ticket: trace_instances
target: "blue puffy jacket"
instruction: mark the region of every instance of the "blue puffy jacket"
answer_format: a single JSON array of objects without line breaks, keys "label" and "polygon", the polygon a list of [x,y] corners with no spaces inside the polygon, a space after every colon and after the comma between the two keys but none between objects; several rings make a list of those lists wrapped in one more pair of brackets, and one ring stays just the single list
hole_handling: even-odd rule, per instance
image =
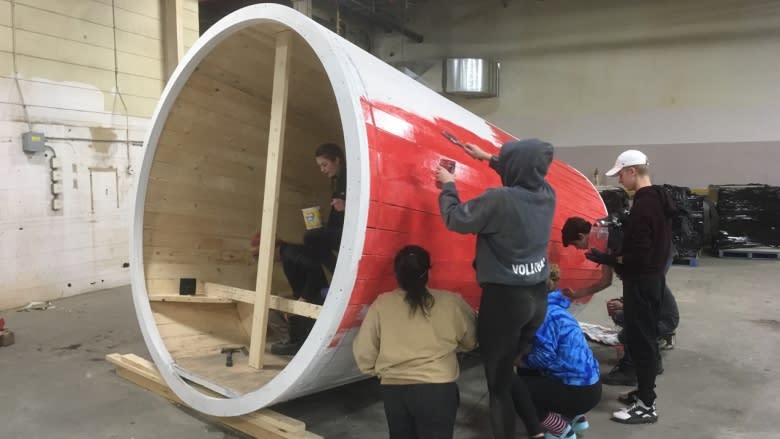
[{"label": "blue puffy jacket", "polygon": [[568,311],[570,300],[563,295],[559,289],[548,294],[548,306],[545,318],[535,335],[531,352],[524,357],[524,362],[528,367],[539,370],[545,375],[555,377],[567,385],[576,386],[588,386],[596,383],[600,377],[599,365],[592,352],[578,323]]}]

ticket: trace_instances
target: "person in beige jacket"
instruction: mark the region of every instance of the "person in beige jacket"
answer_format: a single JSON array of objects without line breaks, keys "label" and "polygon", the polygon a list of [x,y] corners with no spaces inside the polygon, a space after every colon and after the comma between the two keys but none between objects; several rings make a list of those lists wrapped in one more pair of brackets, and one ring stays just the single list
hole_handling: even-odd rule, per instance
[{"label": "person in beige jacket", "polygon": [[380,295],[370,307],[354,342],[353,351],[358,366],[363,373],[378,376],[381,381],[381,391],[391,439],[452,439],[456,414],[459,403],[459,394],[456,382],[460,371],[455,351],[470,351],[476,347],[476,315],[459,294],[427,288],[428,274],[431,267],[429,253],[420,246],[406,246],[397,253],[394,262],[395,275],[400,288]]}]

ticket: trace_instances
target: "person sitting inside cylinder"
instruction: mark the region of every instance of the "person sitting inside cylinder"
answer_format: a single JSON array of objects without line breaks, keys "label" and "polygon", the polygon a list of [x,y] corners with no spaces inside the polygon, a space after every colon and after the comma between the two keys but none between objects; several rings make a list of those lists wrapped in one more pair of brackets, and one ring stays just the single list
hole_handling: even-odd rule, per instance
[{"label": "person sitting inside cylinder", "polygon": [[342,235],[345,217],[346,183],[347,172],[344,152],[338,145],[331,143],[325,143],[318,146],[315,151],[315,160],[321,172],[330,178],[332,192],[330,205],[331,207],[327,221],[323,227],[307,230],[303,237],[303,244],[314,258],[330,272],[334,273],[337,261],[337,255],[333,252],[338,252]]},{"label": "person sitting inside cylinder", "polygon": [[406,246],[397,253],[394,260],[394,269],[399,288],[380,295],[370,307],[353,344],[353,353],[359,369],[366,374],[378,376],[381,381],[381,392],[391,439],[452,439],[459,400],[459,391],[456,383],[459,373],[456,351],[470,351],[476,347],[476,323],[475,313],[458,294],[428,288],[427,284],[431,267],[429,252],[418,246]]},{"label": "person sitting inside cylinder", "polygon": [[[659,345],[661,349],[668,350],[673,348],[676,329],[679,323],[679,312],[676,300],[667,284],[664,289],[661,303],[660,316],[658,324]],[[580,250],[588,250],[591,246],[592,224],[583,218],[574,216],[567,219],[562,229],[562,242],[565,247],[571,245]],[[634,386],[637,384],[636,369],[628,350],[625,348],[623,357],[618,363],[602,380],[603,384],[612,385]],[[564,290],[564,294],[573,300],[595,294],[605,289],[611,285],[613,277],[613,268],[606,265],[602,265],[603,273],[600,279],[592,285],[576,291]],[[623,327],[622,298],[610,300],[607,304],[609,315],[617,326]],[[614,253],[622,246],[622,235],[611,228],[608,248]],[[673,255],[669,254],[664,273],[668,272],[673,260]],[[625,331],[621,329],[618,335],[618,340],[625,345]],[[657,366],[658,374],[663,373],[663,362],[659,356]]]},{"label": "person sitting inside cylinder", "polygon": [[600,380],[599,365],[592,352],[578,323],[568,311],[571,301],[556,287],[561,273],[556,265],[552,265],[548,282],[549,293],[545,319],[535,334],[531,351],[526,356],[518,355],[515,365],[532,369],[535,373],[518,373],[512,384],[512,397],[518,414],[535,414],[535,422],[545,430],[545,438],[550,439],[562,438],[575,439],[577,433],[590,427],[584,415],[597,405],[601,398],[602,389]]},{"label": "person sitting inside cylinder", "polygon": [[[318,146],[315,151],[315,160],[320,169],[331,181],[331,209],[327,221],[324,226],[307,230],[303,236],[303,244],[296,244],[285,242],[277,238],[275,248],[276,260],[281,261],[285,275],[296,299],[315,304],[322,305],[329,286],[323,267],[333,273],[337,262],[336,253],[340,245],[343,230],[346,194],[346,162],[343,150],[336,144],[326,143]],[[289,340],[271,345],[271,352],[276,355],[295,355],[310,333],[315,321],[306,317],[291,315],[289,319]],[[252,253],[256,258],[259,244],[259,232],[252,239]]]}]

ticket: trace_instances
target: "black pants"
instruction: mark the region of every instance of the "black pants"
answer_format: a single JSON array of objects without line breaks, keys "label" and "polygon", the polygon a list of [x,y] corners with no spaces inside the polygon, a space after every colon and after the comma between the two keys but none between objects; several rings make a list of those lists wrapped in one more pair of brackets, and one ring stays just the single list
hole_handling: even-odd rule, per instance
[{"label": "black pants", "polygon": [[[590,386],[570,386],[553,377],[524,375],[515,377],[512,384],[512,397],[518,414],[535,410],[539,419],[544,419],[550,412],[559,413],[570,420],[578,415],[587,413],[600,402],[602,389],[600,381]],[[529,401],[533,404],[528,406]]]},{"label": "black pants", "polygon": [[337,260],[337,256],[333,253],[339,249],[341,238],[341,230],[323,227],[316,229],[308,230],[304,233],[303,240],[303,244],[308,254],[321,265],[328,269],[332,273],[334,273]]},{"label": "black pants", "polygon": [[457,411],[459,403],[459,393],[457,385],[453,383],[431,384],[391,385],[381,385],[381,391],[391,439],[452,439]]},{"label": "black pants", "polygon": [[[679,323],[679,312],[676,300],[668,286],[666,284],[663,294],[660,306],[659,317],[657,328],[657,333],[659,337],[664,337],[674,333]],[[621,362],[623,366],[634,367],[634,362],[627,348]],[[617,325],[622,327],[625,323],[625,317],[622,311],[613,316],[613,322]],[[622,329],[618,334],[618,341],[626,345],[625,329]]]},{"label": "black pants", "polygon": [[663,292],[665,287],[665,277],[662,275],[650,276],[624,277],[623,282],[623,288],[626,346],[637,370],[638,396],[648,406],[656,400],[655,387],[655,382],[657,371],[657,362],[659,355],[657,340],[658,336],[658,323]]},{"label": "black pants", "polygon": [[[529,352],[536,331],[545,318],[547,303],[547,289],[544,282],[534,286],[522,287],[491,284],[483,284],[478,323],[478,340],[484,365],[489,394],[490,418],[494,439],[510,439],[515,437],[515,413],[512,399],[513,361],[519,352]],[[542,432],[540,423],[535,411],[519,414],[530,436]]]},{"label": "black pants", "polygon": [[[283,269],[295,299],[303,298],[307,303],[321,304],[325,301],[320,292],[328,286],[327,279],[320,263],[303,245],[284,243],[280,249]],[[308,336],[316,320],[292,314],[289,318],[290,331],[289,336],[291,342],[302,343]]]}]

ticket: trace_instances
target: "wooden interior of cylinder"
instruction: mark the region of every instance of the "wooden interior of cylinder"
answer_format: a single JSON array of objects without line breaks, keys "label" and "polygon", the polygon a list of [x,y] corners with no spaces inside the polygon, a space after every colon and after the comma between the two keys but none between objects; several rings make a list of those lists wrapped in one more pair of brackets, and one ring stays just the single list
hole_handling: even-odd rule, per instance
[{"label": "wooden interior of cylinder", "polygon": [[[281,371],[290,359],[266,354],[264,369],[249,368],[245,354],[234,353],[234,367],[226,367],[222,348],[250,345],[253,304],[207,296],[207,282],[254,291],[257,277],[257,261],[249,253],[250,239],[259,228],[262,211],[273,82],[276,33],[287,29],[279,24],[265,23],[242,29],[223,40],[202,60],[177,97],[163,128],[153,160],[146,195],[143,224],[143,253],[146,284],[159,333],[177,366],[193,375],[239,394],[258,389]],[[328,213],[331,190],[329,179],[320,173],[313,153],[319,143],[331,142],[343,145],[343,134],[333,88],[317,56],[301,37],[294,34],[289,69],[289,86],[277,226],[277,236],[287,241],[300,242],[305,228],[301,208],[321,205],[323,216]],[[279,263],[273,270],[273,295],[288,296],[292,295]],[[268,341],[283,337],[285,323],[280,315],[272,313]],[[188,278],[194,285],[194,296],[179,295]]]}]

